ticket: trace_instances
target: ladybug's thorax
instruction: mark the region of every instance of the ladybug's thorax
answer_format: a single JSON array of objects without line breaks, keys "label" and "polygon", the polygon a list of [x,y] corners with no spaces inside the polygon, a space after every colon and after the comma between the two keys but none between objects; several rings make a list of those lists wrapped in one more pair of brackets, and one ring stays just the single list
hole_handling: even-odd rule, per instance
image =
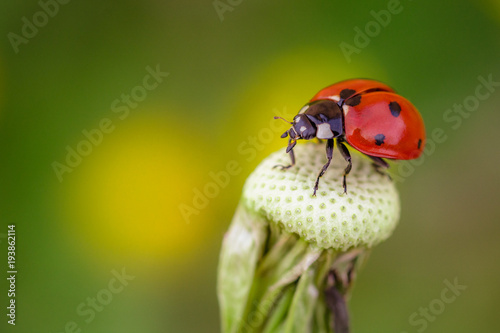
[{"label": "ladybug's thorax", "polygon": [[331,139],[343,135],[343,114],[337,103],[331,100],[319,100],[308,104],[302,110],[307,117],[316,127],[316,137],[319,139]]}]

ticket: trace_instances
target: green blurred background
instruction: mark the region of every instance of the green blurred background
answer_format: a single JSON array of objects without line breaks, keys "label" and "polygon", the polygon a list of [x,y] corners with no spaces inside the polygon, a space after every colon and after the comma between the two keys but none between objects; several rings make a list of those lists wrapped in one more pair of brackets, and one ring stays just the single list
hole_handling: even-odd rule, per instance
[{"label": "green blurred background", "polygon": [[[429,137],[434,129],[441,129],[446,138],[427,153],[399,184],[402,201],[402,220],[393,237],[376,248],[359,278],[350,303],[353,332],[498,332],[500,231],[498,141],[500,90],[496,85],[478,105],[473,104],[480,76],[500,82],[500,5],[498,1],[378,1],[218,1],[219,14],[212,1],[73,1],[63,4],[48,0],[0,3],[0,177],[0,275],[7,277],[6,225],[17,225],[17,326],[7,325],[8,285],[4,277],[0,283],[0,332],[70,332],[76,327],[83,332],[219,332],[219,319],[215,288],[217,259],[222,237],[230,222],[246,177],[265,156],[287,144],[279,136],[287,125],[270,123],[276,113],[290,118],[320,89],[339,80],[356,77],[368,77],[387,82],[421,109]],[[209,188],[212,192],[205,201],[195,194],[213,182],[212,176],[226,169],[229,162],[238,166],[227,184]],[[443,310],[438,306],[445,279],[468,287]],[[68,149],[79,149],[86,154],[58,177],[53,162],[67,165]],[[409,319],[430,304],[438,314],[415,325]],[[120,292],[110,292],[116,270],[131,276]],[[375,23],[375,15],[388,7],[397,9],[385,26]],[[356,40],[356,29],[372,29],[369,41]],[[341,42],[356,46],[361,46],[347,58],[340,48]],[[148,70],[166,72],[154,88]],[[446,110],[466,102],[471,110],[458,114]],[[95,144],[86,145],[85,131],[92,133]],[[22,26],[35,20],[40,26],[31,30]],[[121,101],[133,93],[138,103]],[[89,304],[92,298],[99,300],[94,312]],[[103,121],[108,132],[96,134]],[[53,16],[39,14],[44,5]]]}]

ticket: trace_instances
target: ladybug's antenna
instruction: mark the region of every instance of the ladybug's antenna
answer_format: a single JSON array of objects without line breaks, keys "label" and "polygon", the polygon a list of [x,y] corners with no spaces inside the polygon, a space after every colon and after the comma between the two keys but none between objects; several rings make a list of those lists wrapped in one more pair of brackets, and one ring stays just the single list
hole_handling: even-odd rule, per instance
[{"label": "ladybug's antenna", "polygon": [[281,119],[286,122],[292,125],[293,125],[293,123],[288,121],[287,120],[283,118],[278,116],[274,116],[274,119]]}]

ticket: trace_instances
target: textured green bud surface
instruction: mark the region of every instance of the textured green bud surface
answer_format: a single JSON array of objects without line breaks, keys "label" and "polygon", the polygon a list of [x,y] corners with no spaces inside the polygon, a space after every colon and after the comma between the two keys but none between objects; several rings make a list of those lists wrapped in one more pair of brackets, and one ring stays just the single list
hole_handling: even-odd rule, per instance
[{"label": "textured green bud surface", "polygon": [[386,176],[375,171],[370,160],[355,152],[351,152],[353,168],[347,178],[347,194],[343,194],[342,177],[347,163],[336,150],[330,167],[320,180],[316,198],[313,194],[313,189],[316,178],[326,160],[325,144],[307,143],[297,145],[294,149],[297,164],[289,169],[272,168],[276,165],[289,165],[291,160],[284,149],[272,154],[260,164],[247,180],[243,192],[242,201],[247,208],[279,226],[284,232],[296,234],[308,242],[324,249],[331,248],[338,250],[344,250],[354,247],[370,247],[379,243],[391,235],[399,220],[400,205],[397,191],[393,182]]}]

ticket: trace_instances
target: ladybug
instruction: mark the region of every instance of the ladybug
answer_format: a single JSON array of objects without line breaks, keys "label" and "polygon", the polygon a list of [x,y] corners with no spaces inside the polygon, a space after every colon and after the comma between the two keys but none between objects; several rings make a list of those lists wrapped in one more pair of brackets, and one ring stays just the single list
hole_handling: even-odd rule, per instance
[{"label": "ladybug", "polygon": [[[322,168],[315,182],[313,195],[315,196],[319,185],[319,180],[329,167],[332,158],[335,140],[342,156],[348,164],[344,171],[343,180],[344,193],[347,193],[346,177],[349,173],[352,167],[351,157],[346,144],[359,151],[370,158],[378,172],[382,168],[388,168],[389,164],[383,159],[406,160],[418,158],[421,154],[425,145],[425,130],[423,120],[420,114],[410,101],[399,95],[389,86],[380,82],[369,79],[351,79],[336,83],[321,90],[304,106],[294,118],[290,129],[283,133],[282,138],[290,137],[286,152],[290,154],[291,164],[287,166],[278,165],[283,169],[291,168],[295,163],[295,158],[293,149],[299,139],[309,140],[314,138],[327,140],[326,147],[327,162]],[[287,120],[280,117],[273,117],[277,119]]]}]

